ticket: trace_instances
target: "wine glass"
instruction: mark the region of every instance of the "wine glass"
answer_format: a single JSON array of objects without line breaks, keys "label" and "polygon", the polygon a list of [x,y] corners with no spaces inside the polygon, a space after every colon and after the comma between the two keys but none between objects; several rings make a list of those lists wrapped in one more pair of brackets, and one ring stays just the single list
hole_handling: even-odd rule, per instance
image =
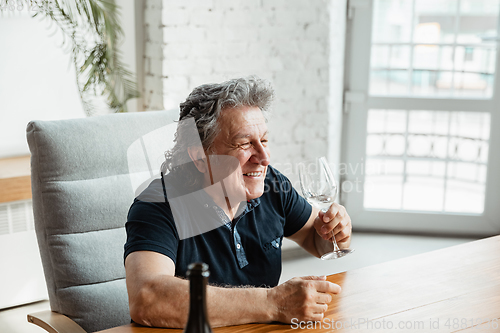
[{"label": "wine glass", "polygon": [[[335,199],[337,194],[337,186],[332,172],[325,157],[321,157],[313,163],[306,164],[304,163],[299,164],[299,174],[300,186],[304,197],[310,204],[321,209],[323,213],[326,212]],[[335,259],[340,258],[355,251],[351,249],[340,249],[337,244],[335,237],[332,229],[332,235],[333,251],[322,255],[321,259],[324,260]]]}]

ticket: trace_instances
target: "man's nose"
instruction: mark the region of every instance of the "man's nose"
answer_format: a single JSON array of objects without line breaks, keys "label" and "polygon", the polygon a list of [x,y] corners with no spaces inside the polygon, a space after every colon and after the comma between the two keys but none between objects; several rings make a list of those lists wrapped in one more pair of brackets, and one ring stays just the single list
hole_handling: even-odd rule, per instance
[{"label": "man's nose", "polygon": [[264,145],[260,145],[255,147],[255,152],[252,156],[251,158],[251,162],[254,163],[260,164],[264,166],[266,166],[270,164],[270,152],[267,147],[262,146]]}]

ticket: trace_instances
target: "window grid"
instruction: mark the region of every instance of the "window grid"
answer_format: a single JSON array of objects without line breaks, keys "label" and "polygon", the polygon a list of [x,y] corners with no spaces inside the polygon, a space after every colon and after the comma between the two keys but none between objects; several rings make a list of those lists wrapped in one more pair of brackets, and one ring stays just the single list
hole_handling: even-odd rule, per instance
[{"label": "window grid", "polygon": [[[454,13],[453,36],[453,43],[429,43],[415,42],[416,0],[412,0],[411,11],[410,42],[372,42],[372,55],[375,47],[388,46],[388,66],[380,66],[374,63],[373,55],[371,63],[370,95],[379,95],[441,96],[450,97],[469,97],[492,98],[493,88],[495,65],[491,66],[490,61],[496,58],[496,44],[486,42],[478,43],[459,43],[458,38],[460,33],[461,9],[461,0],[456,1]],[[415,54],[419,46],[438,47],[437,68],[415,68]],[[464,52],[462,62],[471,61],[474,56],[474,52],[483,50],[486,54],[482,70],[461,68],[457,68],[457,48],[463,48]],[[406,45],[409,49],[409,62],[406,68],[394,68],[392,64],[394,47],[401,47]],[[451,68],[447,69],[443,68],[441,55],[445,46],[451,48]],[[406,89],[398,88],[398,72],[406,71]],[[414,83],[424,80],[425,76],[427,80],[427,86],[421,88]],[[438,85],[438,81],[442,81],[443,88]],[[434,85],[429,85],[430,81],[434,81]],[[468,81],[473,83],[468,85]]]},{"label": "window grid", "polygon": [[[418,179],[436,184],[442,183],[440,191],[442,191],[440,209],[435,208],[430,210],[444,213],[453,212],[462,212],[480,214],[484,208],[484,192],[486,183],[487,159],[487,151],[489,144],[489,113],[434,111],[404,110],[370,110],[367,140],[367,172],[365,186],[365,208],[382,209],[394,209],[403,211],[420,210],[424,211],[428,209],[406,209],[406,207],[417,205],[405,196],[411,192],[412,180]],[[375,182],[386,179],[398,179],[401,178],[399,204],[394,203],[388,206],[378,206],[371,201],[367,184],[380,195],[380,191],[384,191],[382,182],[378,186],[372,186],[370,182]],[[471,187],[476,193],[477,202],[470,209],[463,207],[465,211],[461,211],[460,205],[449,202],[455,199],[446,197],[452,192],[452,187],[457,185],[462,188]],[[432,121],[427,125],[430,130],[420,131],[410,129],[411,115],[431,115]],[[388,131],[388,124],[390,120],[390,113],[399,112],[404,115],[404,131]],[[412,137],[427,138],[429,150],[420,156],[411,153]],[[422,163],[433,169],[442,165],[443,173],[433,174],[432,170],[425,173],[413,173],[408,171],[408,163]],[[394,136],[404,136],[404,146],[401,154],[387,152],[387,144],[390,140],[394,140]],[[434,151],[437,138],[446,140],[445,156],[437,156]],[[464,119],[475,121],[474,128],[478,135],[465,135],[460,133],[468,123]],[[443,132],[438,120],[438,115],[446,116],[446,133],[436,133],[439,131]],[[387,162],[403,164],[400,169],[387,171]],[[377,152],[370,144],[378,138],[382,142]],[[465,158],[461,151],[465,143],[469,143],[464,149],[474,153]],[[384,123],[382,127],[374,131],[370,123]],[[384,170],[370,171],[376,164],[384,166]],[[464,169],[473,169],[473,175],[464,174]]]}]

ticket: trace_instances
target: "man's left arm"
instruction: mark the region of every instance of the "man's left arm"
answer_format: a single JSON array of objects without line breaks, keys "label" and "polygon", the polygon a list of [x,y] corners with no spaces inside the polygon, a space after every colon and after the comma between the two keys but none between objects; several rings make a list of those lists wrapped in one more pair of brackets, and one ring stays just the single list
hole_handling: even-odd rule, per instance
[{"label": "man's left arm", "polygon": [[348,248],[351,242],[352,226],[350,217],[343,206],[333,203],[328,210],[324,213],[313,207],[310,217],[303,227],[289,238],[297,243],[306,250],[317,257],[318,257],[333,250],[332,237],[332,230],[338,245],[341,249]]}]

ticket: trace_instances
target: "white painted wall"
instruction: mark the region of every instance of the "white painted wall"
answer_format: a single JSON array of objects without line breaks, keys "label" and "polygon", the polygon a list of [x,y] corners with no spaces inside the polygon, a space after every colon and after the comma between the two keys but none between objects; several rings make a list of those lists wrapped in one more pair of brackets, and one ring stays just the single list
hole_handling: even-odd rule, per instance
[{"label": "white painted wall", "polygon": [[[8,11],[0,12],[0,158],[5,157],[29,154],[25,133],[26,124],[31,120],[52,120],[85,117],[78,92],[75,72],[68,49],[62,47],[63,38],[61,33],[56,29],[55,24],[51,29],[49,21],[38,18],[32,18],[25,8],[23,11]],[[120,47],[123,61],[129,70],[136,73],[137,65],[136,44],[142,42],[142,37],[136,39],[136,33],[142,34],[142,27],[136,30],[135,17],[135,0],[120,0],[122,25],[125,37]],[[141,109],[136,100],[132,100],[127,104],[130,111],[136,111]],[[105,113],[110,112],[105,109],[97,113]]]},{"label": "white painted wall", "polygon": [[25,11],[15,11],[0,13],[0,158],[5,157],[29,154],[25,132],[26,125],[32,119],[47,120],[73,118],[85,116],[79,97],[75,79],[75,74],[70,55],[61,48],[62,39],[60,33],[50,37],[55,28],[49,29],[49,23],[32,17]]}]

